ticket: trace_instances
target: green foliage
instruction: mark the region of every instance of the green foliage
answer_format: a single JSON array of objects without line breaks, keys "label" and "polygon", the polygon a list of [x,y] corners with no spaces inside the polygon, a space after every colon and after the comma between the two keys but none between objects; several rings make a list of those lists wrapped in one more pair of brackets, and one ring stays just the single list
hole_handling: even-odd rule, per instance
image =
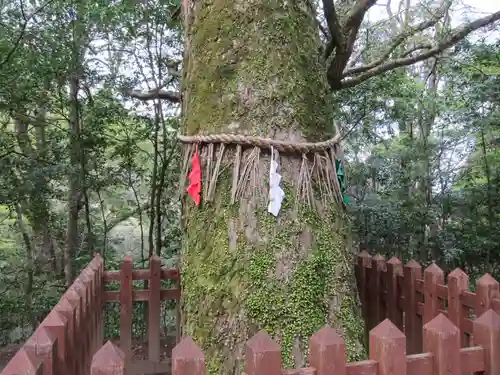
[{"label": "green foliage", "polygon": [[370,122],[371,135],[380,134],[384,127],[391,126],[393,131],[361,149],[356,142],[359,137],[369,138],[361,131],[355,135],[352,152],[358,155],[362,149],[370,154],[366,159],[351,162],[348,167],[351,190],[357,198],[351,208],[358,237],[363,246],[387,256],[398,255],[405,259],[414,258],[425,264],[434,259],[446,272],[461,266],[473,280],[487,271],[500,278],[500,270],[497,266],[499,250],[500,208],[497,192],[499,188],[500,155],[498,147],[500,110],[498,105],[500,76],[495,73],[500,64],[498,49],[494,44],[476,43],[462,49],[451,62],[440,60],[437,68],[441,85],[435,92],[418,79],[407,75],[404,81],[393,81],[393,77],[386,76],[370,83],[380,88],[376,81],[392,83],[383,90],[394,99],[382,101],[382,105],[364,107],[365,111],[378,114],[382,124]]},{"label": "green foliage", "polygon": [[[137,103],[132,107],[120,97],[124,87],[153,82],[171,61],[180,57],[179,22],[172,17],[179,2],[159,1],[137,4],[127,2],[101,3],[79,0],[69,5],[61,0],[42,3],[8,0],[0,5],[0,234],[0,291],[3,297],[0,306],[0,344],[25,339],[56,303],[65,288],[64,263],[68,263],[76,276],[96,252],[102,253],[109,268],[126,254],[131,254],[137,263],[146,267],[150,252],[160,254],[175,267],[174,257],[180,247],[179,206],[176,199],[180,152],[174,140],[179,121],[169,104],[153,110]],[[71,248],[67,257],[71,219],[68,212],[74,199],[78,207],[76,248]],[[69,94],[70,78],[76,75],[80,83],[76,106]],[[110,309],[108,334],[117,333],[118,311]],[[75,200],[68,180],[76,175],[79,179]],[[152,44],[168,46],[168,52],[156,50]],[[140,66],[130,71],[130,60],[136,60]],[[177,76],[169,84],[178,87]],[[75,112],[80,129],[75,131]],[[140,70],[144,73],[139,77],[135,73]],[[148,227],[155,227],[150,236]],[[140,324],[136,330],[145,330]]]}]

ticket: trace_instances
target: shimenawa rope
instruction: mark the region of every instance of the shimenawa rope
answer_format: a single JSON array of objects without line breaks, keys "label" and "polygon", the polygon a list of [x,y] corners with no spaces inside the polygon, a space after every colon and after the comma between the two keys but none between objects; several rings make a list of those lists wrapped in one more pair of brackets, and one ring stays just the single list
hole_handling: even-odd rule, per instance
[{"label": "shimenawa rope", "polygon": [[340,135],[339,133],[329,140],[315,143],[305,142],[298,142],[282,141],[256,136],[252,136],[236,134],[223,134],[207,135],[196,135],[190,136],[178,134],[178,139],[183,143],[194,144],[192,143],[209,144],[232,144],[246,146],[250,146],[262,148],[268,148],[273,147],[280,152],[285,153],[299,153],[303,154],[320,152],[328,150],[334,146],[339,144],[340,140]]}]

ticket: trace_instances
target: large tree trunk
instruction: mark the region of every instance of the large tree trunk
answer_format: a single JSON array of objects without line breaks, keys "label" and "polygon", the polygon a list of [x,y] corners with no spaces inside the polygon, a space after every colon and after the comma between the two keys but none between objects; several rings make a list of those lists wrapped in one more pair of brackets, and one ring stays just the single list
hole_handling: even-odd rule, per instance
[{"label": "large tree trunk", "polygon": [[[263,327],[281,343],[285,366],[301,366],[305,363],[309,336],[328,322],[344,333],[350,355],[361,354],[363,329],[359,315],[347,220],[342,208],[332,204],[312,209],[296,197],[296,185],[301,163],[301,156],[281,155],[282,186],[286,194],[285,203],[277,219],[267,212],[269,154],[266,149],[261,153],[257,179],[261,187],[250,186],[237,203],[231,205],[232,163],[235,153],[234,148],[228,147],[212,202],[196,207],[190,200],[185,202],[185,237],[182,248],[182,276],[183,290],[182,315],[183,335],[191,335],[204,349],[208,370],[212,373],[241,373],[245,341]],[[312,5],[306,0],[290,2],[273,0],[199,0],[192,3],[186,0],[183,5],[186,28],[186,46],[183,89],[184,133],[190,135],[204,133],[214,134],[226,132],[263,136],[281,140],[304,141],[326,140],[333,135],[332,107],[329,103],[325,70],[318,53],[320,45]]]}]

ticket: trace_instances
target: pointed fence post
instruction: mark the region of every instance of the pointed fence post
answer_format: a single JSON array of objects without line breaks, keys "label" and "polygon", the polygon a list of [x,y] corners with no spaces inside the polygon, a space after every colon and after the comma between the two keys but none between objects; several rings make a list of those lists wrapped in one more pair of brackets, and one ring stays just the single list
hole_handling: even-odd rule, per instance
[{"label": "pointed fence post", "polygon": [[148,323],[147,327],[148,333],[148,340],[149,360],[155,362],[160,362],[160,324],[161,306],[160,302],[161,282],[161,259],[157,256],[152,256],[150,260],[150,269],[149,271],[150,275],[149,290],[148,313]]},{"label": "pointed fence post", "polygon": [[79,308],[78,327],[78,341],[79,345],[78,356],[78,374],[82,374],[84,375],[88,373],[89,365],[89,357],[88,359],[89,347],[87,337],[88,324],[87,320],[89,305],[88,293],[85,285],[80,275],[74,282],[70,288],[74,290],[80,299]]},{"label": "pointed fence post", "polygon": [[499,283],[489,274],[484,274],[476,283],[476,304],[475,309],[476,317],[480,316],[486,311],[492,307],[491,303],[493,298],[499,293]]},{"label": "pointed fence post", "polygon": [[365,340],[368,340],[368,333],[369,331],[368,325],[369,318],[370,320],[371,309],[368,290],[368,281],[370,276],[371,266],[371,255],[367,251],[363,250],[358,256],[358,272],[357,279],[360,298],[361,301],[363,318],[365,322]]},{"label": "pointed fence post", "polygon": [[132,324],[133,302],[133,262],[131,256],[126,256],[122,261],[120,267],[120,273],[121,281],[119,297],[120,301],[120,347],[125,354],[127,364],[131,360],[132,354]]},{"label": "pointed fence post", "polygon": [[65,367],[67,372],[73,374],[75,373],[74,364],[74,359],[75,353],[74,348],[75,342],[77,338],[75,335],[76,313],[76,308],[73,304],[72,306],[65,293],[59,302],[56,307],[57,311],[66,319],[67,325],[67,339],[65,351]]},{"label": "pointed fence post", "polygon": [[395,325],[401,330],[403,329],[403,316],[402,312],[399,307],[400,292],[398,278],[403,275],[402,262],[398,258],[392,257],[387,263],[386,283],[387,285],[387,316],[391,321]]},{"label": "pointed fence post", "polygon": [[280,375],[282,370],[281,355],[281,351],[279,346],[263,329],[246,342],[246,375]]},{"label": "pointed fence post", "polygon": [[85,338],[86,348],[84,363],[85,363],[85,373],[89,372],[93,356],[97,350],[94,346],[93,337],[93,320],[95,308],[95,302],[93,290],[95,281],[94,278],[94,272],[91,267],[92,263],[90,263],[81,273],[79,277],[82,281],[85,288],[85,294],[87,302],[87,308],[85,316],[85,322],[86,326],[85,328],[83,337]]},{"label": "pointed fence post", "polygon": [[54,375],[58,374],[58,361],[57,348],[58,344],[56,335],[41,325],[27,341],[24,346],[25,350],[33,357],[39,359],[43,364],[43,375]]},{"label": "pointed fence post", "polygon": [[440,314],[424,326],[424,351],[432,353],[434,357],[434,368],[433,375],[462,375],[461,369],[460,352],[460,333],[457,327],[452,324],[443,314]]},{"label": "pointed fence post", "polygon": [[434,263],[433,263],[424,270],[424,317],[423,321],[425,325],[433,319],[439,314],[440,307],[440,300],[437,293],[437,284],[444,284],[444,273],[442,269]]},{"label": "pointed fence post", "polygon": [[489,309],[474,321],[473,326],[473,332],[475,344],[484,348],[485,356],[485,370],[484,375],[500,375],[500,359],[498,354],[500,353],[500,317],[497,313],[490,309]]},{"label": "pointed fence post", "polygon": [[370,338],[369,349],[370,359],[378,362],[378,370],[377,375],[406,375],[406,352],[405,348],[406,344],[406,336],[387,318],[370,332]]},{"label": "pointed fence post", "polygon": [[469,278],[467,274],[459,268],[457,268],[448,275],[448,317],[453,324],[460,330],[461,342],[462,347],[468,347],[468,336],[465,332],[464,325],[464,320],[468,315],[468,309],[463,304],[460,298],[461,293],[469,290]]},{"label": "pointed fence post", "polygon": [[422,348],[422,318],[417,313],[417,292],[416,287],[417,279],[421,279],[422,273],[420,264],[413,260],[411,260],[403,267],[404,277],[404,283],[405,331],[407,343],[407,354],[413,354],[421,352]]},{"label": "pointed fence post", "polygon": [[204,354],[190,336],[181,338],[183,339],[176,345],[172,351],[172,375],[205,375],[205,361]]},{"label": "pointed fence post", "polygon": [[83,363],[82,365],[83,358],[82,354],[83,352],[82,348],[82,344],[80,340],[80,333],[84,328],[84,326],[81,318],[82,316],[82,307],[83,303],[82,299],[73,286],[68,289],[64,295],[74,310],[75,318],[73,328],[74,326],[74,339],[72,349],[72,358],[74,373],[75,375],[79,375],[83,374]]},{"label": "pointed fence post", "polygon": [[366,298],[368,281],[367,268],[371,268],[371,255],[367,251],[363,250],[358,255],[358,265],[357,263],[358,273],[357,278],[361,302],[364,304],[366,302],[365,299]]},{"label": "pointed fence post", "polygon": [[21,374],[40,375],[45,375],[44,371],[42,361],[34,356],[33,354],[28,352],[23,346],[8,363],[6,366],[1,372],[2,375],[17,375]]},{"label": "pointed fence post", "polygon": [[90,270],[90,264],[80,273],[79,278],[84,286],[84,290],[86,301],[86,308],[84,320],[85,324],[85,329],[82,333],[82,339],[85,343],[84,362],[85,366],[85,371],[87,374],[90,368],[92,359],[94,352],[93,344],[92,339],[92,331],[93,333],[92,324],[93,324],[92,320],[94,309],[94,304],[92,291],[93,287],[93,273],[91,269]]},{"label": "pointed fence post", "polygon": [[109,341],[101,347],[96,353],[93,357],[91,367],[91,375],[125,375],[125,356],[124,352],[110,341]]},{"label": "pointed fence post", "polygon": [[371,276],[369,281],[370,293],[370,298],[372,306],[372,315],[370,320],[369,329],[373,328],[386,318],[386,313],[385,304],[382,300],[383,290],[383,286],[382,282],[383,276],[386,270],[386,261],[384,256],[380,255],[377,255],[372,258],[372,263]]},{"label": "pointed fence post", "polygon": [[63,314],[58,311],[56,306],[49,314],[42,323],[43,327],[54,335],[57,340],[57,358],[53,359],[57,362],[57,368],[62,374],[67,373],[67,367],[70,362],[67,358],[69,357],[68,346],[68,320]]},{"label": "pointed fence post", "polygon": [[97,253],[94,257],[96,261],[96,280],[97,278],[96,291],[97,295],[96,297],[98,309],[96,312],[96,317],[97,321],[96,328],[96,351],[104,344],[104,304],[103,298],[104,292],[104,260],[101,255]]},{"label": "pointed fence post", "polygon": [[316,375],[328,375],[332,374],[341,375],[346,375],[346,348],[343,338],[332,328],[327,325],[311,336],[309,348],[309,362],[311,367],[315,368],[316,372]]},{"label": "pointed fence post", "polygon": [[102,283],[101,269],[103,264],[103,259],[96,253],[90,265],[90,269],[92,270],[92,288],[91,292],[93,304],[92,302],[93,309],[92,312],[92,325],[91,338],[92,342],[91,346],[92,350],[92,356],[102,346],[102,342],[100,342],[100,322],[99,320],[101,309],[102,311],[100,299],[102,295],[101,283]]}]

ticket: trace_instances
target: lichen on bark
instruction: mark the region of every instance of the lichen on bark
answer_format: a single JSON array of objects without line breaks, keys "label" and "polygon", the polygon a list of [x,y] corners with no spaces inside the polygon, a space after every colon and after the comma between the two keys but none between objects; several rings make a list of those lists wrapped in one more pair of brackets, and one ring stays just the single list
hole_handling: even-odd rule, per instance
[{"label": "lichen on bark", "polygon": [[[208,370],[212,373],[241,373],[244,354],[244,342],[263,327],[281,344],[285,366],[301,366],[305,363],[309,336],[327,322],[343,333],[352,359],[361,355],[363,327],[358,309],[347,219],[341,208],[331,204],[316,210],[295,199],[296,181],[301,159],[281,154],[281,170],[286,198],[278,219],[267,213],[268,156],[262,155],[259,163],[260,187],[251,186],[235,204],[230,204],[231,178],[231,156],[235,152],[229,148],[223,161],[225,165],[219,177],[214,201],[196,207],[189,201],[185,202],[185,236],[181,253],[183,335],[192,335],[205,352]],[[324,68],[318,52],[320,45],[311,2],[303,0],[198,0],[191,4],[184,2],[184,9],[190,8],[186,28],[186,50],[183,88],[184,134],[229,132],[267,136],[277,139],[320,141],[332,136],[333,109],[329,98]]]}]

